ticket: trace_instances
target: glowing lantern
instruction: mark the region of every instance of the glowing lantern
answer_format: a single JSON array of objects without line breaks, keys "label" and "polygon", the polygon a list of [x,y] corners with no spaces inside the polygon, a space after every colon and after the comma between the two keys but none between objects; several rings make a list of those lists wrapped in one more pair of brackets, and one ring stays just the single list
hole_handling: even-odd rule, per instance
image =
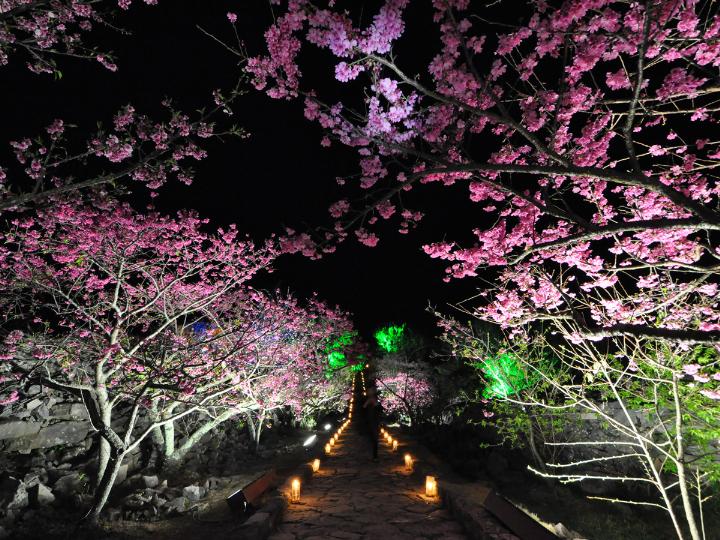
[{"label": "glowing lantern", "polygon": [[405,454],[404,457],[405,466],[406,470],[411,471],[413,470],[413,459],[411,455],[409,454]]},{"label": "glowing lantern", "polygon": [[291,483],[291,498],[290,496],[291,502],[295,503],[300,501],[300,488],[301,486],[299,478],[294,478]]},{"label": "glowing lantern", "polygon": [[319,471],[320,465],[320,460],[316,458],[316,459],[313,460],[312,465],[312,469],[315,473]]},{"label": "glowing lantern", "polygon": [[397,440],[393,440],[392,443],[392,449],[393,451],[397,450],[398,446],[398,442]]},{"label": "glowing lantern", "polygon": [[331,446],[328,442],[324,447],[326,454],[330,454],[331,450]]},{"label": "glowing lantern", "polygon": [[426,496],[431,497],[436,497],[438,492],[437,489],[437,482],[434,476],[426,476],[425,487],[425,492]]},{"label": "glowing lantern", "polygon": [[336,439],[332,438],[329,440],[329,444],[331,447],[334,446],[335,442],[335,440]]}]

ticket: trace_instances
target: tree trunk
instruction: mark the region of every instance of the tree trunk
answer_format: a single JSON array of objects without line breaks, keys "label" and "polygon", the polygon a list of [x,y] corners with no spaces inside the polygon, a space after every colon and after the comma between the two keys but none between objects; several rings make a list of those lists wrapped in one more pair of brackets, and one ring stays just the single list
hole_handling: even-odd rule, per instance
[{"label": "tree trunk", "polygon": [[111,447],[110,458],[108,461],[98,487],[95,493],[94,501],[92,506],[88,513],[84,516],[83,520],[87,520],[93,523],[97,522],[112,489],[119,470],[125,453]]},{"label": "tree trunk", "polygon": [[[98,490],[105,473],[109,461],[111,457],[111,446],[105,437],[100,436],[100,441],[99,456],[97,474],[95,480],[95,489]],[[103,389],[99,389],[98,393],[97,405],[98,413],[102,422],[106,426],[110,426],[112,419],[112,408],[107,400],[107,396]],[[90,405],[86,404],[86,407]]]},{"label": "tree trunk", "polygon": [[254,420],[252,413],[247,413],[246,415],[247,421],[247,425],[250,436],[252,441],[256,441],[256,431],[255,427]]},{"label": "tree trunk", "polygon": [[239,413],[237,410],[232,409],[224,412],[220,415],[214,418],[210,419],[193,432],[182,444],[169,455],[166,456],[169,461],[176,465],[183,460],[186,455],[202,438],[202,437],[222,423],[228,420]]},{"label": "tree trunk", "polygon": [[691,536],[693,540],[703,540],[695,519],[693,507],[687,484],[687,480],[685,467],[685,463],[682,416],[682,411],[679,394],[677,375],[673,372],[673,391],[675,406],[675,424],[676,434],[675,434],[677,449],[677,468],[678,480],[686,523],[687,523]]},{"label": "tree trunk", "polygon": [[263,426],[266,415],[265,411],[263,411],[258,419],[258,424],[255,430],[254,438],[255,446],[255,453],[257,454],[259,450],[260,440]]},{"label": "tree trunk", "polygon": [[164,443],[163,450],[164,458],[169,459],[175,452],[175,435],[174,422],[169,422],[163,425],[163,433]]}]

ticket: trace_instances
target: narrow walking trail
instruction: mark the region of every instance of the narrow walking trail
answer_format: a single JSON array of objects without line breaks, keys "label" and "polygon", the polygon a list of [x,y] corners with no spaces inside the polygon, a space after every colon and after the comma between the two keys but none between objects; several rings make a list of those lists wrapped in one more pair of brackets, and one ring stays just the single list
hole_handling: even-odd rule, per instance
[{"label": "narrow walking trail", "polygon": [[309,484],[303,486],[300,502],[290,504],[278,531],[270,536],[270,540],[370,539],[379,540],[441,539],[458,540],[467,538],[462,528],[445,509],[441,509],[439,499],[425,497],[421,480],[404,469],[402,448],[393,452],[383,440],[379,442],[379,459],[375,463],[371,458],[372,451],[368,437],[357,430],[364,424],[356,419],[342,434],[330,454],[322,459],[321,467]]}]

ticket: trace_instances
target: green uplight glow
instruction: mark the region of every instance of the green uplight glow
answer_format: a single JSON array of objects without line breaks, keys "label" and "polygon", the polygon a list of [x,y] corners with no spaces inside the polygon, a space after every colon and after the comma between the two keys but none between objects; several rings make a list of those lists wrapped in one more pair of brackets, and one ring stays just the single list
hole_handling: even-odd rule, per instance
[{"label": "green uplight glow", "polygon": [[381,349],[388,353],[394,353],[398,351],[403,339],[406,326],[404,323],[400,326],[390,325],[384,328],[377,330],[374,335],[378,345]]},{"label": "green uplight glow", "polygon": [[328,355],[328,362],[329,366],[333,369],[339,369],[347,365],[347,361],[346,356],[343,352],[339,351],[331,351]]},{"label": "green uplight glow", "polygon": [[344,349],[353,343],[355,336],[355,332],[346,332],[333,340],[326,346],[325,351],[330,369],[333,370],[344,368],[348,363],[347,357]]},{"label": "green uplight glow", "polygon": [[517,359],[510,354],[504,353],[497,357],[475,363],[475,367],[481,369],[488,381],[488,383],[483,391],[483,397],[487,398],[496,397],[504,398],[517,393],[521,390],[530,386],[532,382],[521,368]]}]

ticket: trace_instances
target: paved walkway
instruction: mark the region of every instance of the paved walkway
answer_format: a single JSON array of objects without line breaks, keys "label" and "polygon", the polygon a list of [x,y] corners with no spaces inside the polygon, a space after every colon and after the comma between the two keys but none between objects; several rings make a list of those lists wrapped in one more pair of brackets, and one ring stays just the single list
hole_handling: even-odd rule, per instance
[{"label": "paved walkway", "polygon": [[289,540],[354,539],[393,540],[434,539],[453,540],[468,539],[462,528],[445,509],[440,508],[439,500],[424,497],[422,480],[411,476],[404,469],[402,448],[392,453],[384,440],[380,440],[379,459],[376,463],[370,459],[371,449],[367,437],[355,431],[363,420],[356,420],[341,436],[330,457],[323,459],[320,470],[309,485],[303,485],[301,502],[290,504],[280,528],[269,540]]}]

